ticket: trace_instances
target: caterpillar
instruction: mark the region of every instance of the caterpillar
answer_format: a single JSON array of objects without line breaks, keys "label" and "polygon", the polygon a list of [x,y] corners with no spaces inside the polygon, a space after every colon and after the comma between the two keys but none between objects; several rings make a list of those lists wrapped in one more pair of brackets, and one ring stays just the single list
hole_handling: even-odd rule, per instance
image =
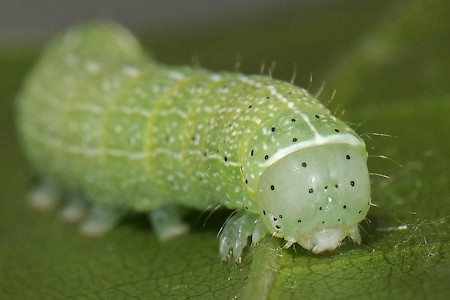
[{"label": "caterpillar", "polygon": [[246,75],[228,72],[212,72],[191,66],[171,67],[156,62],[147,55],[133,35],[119,25],[108,22],[92,22],[74,26],[48,44],[30,72],[17,98],[17,127],[24,151],[43,183],[31,193],[31,201],[37,206],[44,207],[65,195],[69,202],[65,215],[79,218],[84,212],[81,203],[86,199],[91,206],[79,228],[83,234],[100,235],[110,229],[126,212],[146,212],[157,237],[167,239],[187,231],[187,226],[182,221],[186,208],[205,210],[223,206],[236,211],[225,223],[219,235],[219,252],[222,260],[234,259],[239,262],[250,237],[253,245],[269,234],[284,239],[286,248],[296,243],[315,253],[334,250],[347,236],[359,244],[361,240],[358,225],[365,218],[371,204],[366,144],[351,128],[331,114],[318,100],[302,88],[261,75]]}]

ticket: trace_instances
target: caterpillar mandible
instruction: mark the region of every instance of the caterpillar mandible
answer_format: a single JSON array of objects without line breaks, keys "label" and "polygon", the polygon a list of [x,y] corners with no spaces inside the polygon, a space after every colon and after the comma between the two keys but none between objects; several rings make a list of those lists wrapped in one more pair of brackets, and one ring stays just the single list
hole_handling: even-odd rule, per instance
[{"label": "caterpillar mandible", "polygon": [[315,98],[302,88],[261,75],[248,76],[236,73],[213,73],[200,68],[165,66],[150,59],[133,36],[119,25],[106,22],[94,22],[76,26],[50,42],[30,73],[18,97],[17,106],[17,125],[24,151],[44,183],[32,193],[31,200],[38,206],[46,206],[64,193],[69,200],[70,216],[80,216],[79,199],[87,199],[91,206],[80,228],[85,234],[101,234],[109,229],[128,211],[147,213],[157,236],[162,240],[187,231],[182,219],[186,207],[203,210],[221,205],[236,211],[227,221],[220,233],[219,250],[221,258],[239,260],[250,236],[253,245],[268,234],[285,239],[285,248],[297,243],[315,253],[333,250],[348,236],[357,243],[361,242],[358,225],[365,217],[371,205],[367,153],[363,140],[347,125],[335,117]]}]

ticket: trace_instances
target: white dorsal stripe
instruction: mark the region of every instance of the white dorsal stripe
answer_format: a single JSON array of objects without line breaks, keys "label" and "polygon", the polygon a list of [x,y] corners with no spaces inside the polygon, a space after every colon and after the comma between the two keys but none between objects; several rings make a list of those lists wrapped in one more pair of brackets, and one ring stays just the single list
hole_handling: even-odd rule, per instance
[{"label": "white dorsal stripe", "polygon": [[290,154],[298,151],[303,149],[318,146],[328,144],[337,144],[342,143],[351,145],[358,146],[365,148],[364,142],[355,136],[351,134],[345,133],[344,134],[340,133],[341,134],[335,134],[324,137],[320,135],[315,136],[315,138],[310,140],[305,141],[296,143],[287,147],[282,148],[273,154],[268,160],[263,163],[259,163],[259,166],[263,167],[267,167],[271,165]]}]

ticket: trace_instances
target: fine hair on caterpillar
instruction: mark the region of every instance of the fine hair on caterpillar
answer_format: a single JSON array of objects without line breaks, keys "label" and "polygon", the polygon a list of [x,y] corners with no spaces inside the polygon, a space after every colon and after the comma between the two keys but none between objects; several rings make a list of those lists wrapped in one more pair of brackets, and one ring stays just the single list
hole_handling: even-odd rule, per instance
[{"label": "fine hair on caterpillar", "polygon": [[212,209],[223,206],[234,211],[219,233],[219,253],[222,260],[234,259],[238,262],[250,236],[254,245],[263,238],[271,235],[285,240],[285,247],[297,244],[315,253],[335,250],[347,236],[358,244],[361,240],[358,225],[365,218],[371,204],[366,145],[352,128],[337,118],[308,91],[292,84],[271,78],[275,65],[269,66],[269,76],[224,72],[211,72],[198,67],[164,65],[150,59],[132,34],[117,24],[105,22],[93,22],[76,26],[50,41],[27,78],[17,100],[17,125],[22,146],[33,167],[44,183],[31,193],[31,202],[38,207],[44,207],[63,195],[77,202],[81,194],[90,207],[86,213],[75,204],[72,212],[76,215],[86,214],[80,226],[82,234],[96,236],[107,232],[127,211],[146,213],[156,235],[163,240],[185,233],[188,227],[182,220],[187,208],[201,210]]}]

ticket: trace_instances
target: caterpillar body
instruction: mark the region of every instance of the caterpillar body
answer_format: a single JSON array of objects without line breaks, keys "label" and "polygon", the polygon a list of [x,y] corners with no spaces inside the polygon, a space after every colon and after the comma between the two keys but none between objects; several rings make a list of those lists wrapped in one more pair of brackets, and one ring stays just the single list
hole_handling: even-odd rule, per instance
[{"label": "caterpillar body", "polygon": [[236,211],[221,230],[219,251],[223,261],[232,258],[239,260],[249,236],[254,244],[268,234],[285,239],[287,248],[295,243],[316,253],[335,249],[347,235],[360,244],[358,225],[365,217],[370,207],[370,187],[365,144],[351,128],[334,116],[304,89],[263,76],[249,76],[233,73],[214,73],[198,68],[165,66],[150,59],[130,33],[116,24],[99,22],[75,26],[49,44],[31,72],[18,98],[17,109],[17,122],[23,148],[38,173],[47,182],[32,193],[36,204],[45,197],[54,199],[62,192],[71,195],[82,195],[92,206],[81,228],[87,234],[103,233],[127,211],[146,212],[156,233],[162,239],[184,232],[186,228],[180,220],[185,207],[206,210],[221,205]]}]

